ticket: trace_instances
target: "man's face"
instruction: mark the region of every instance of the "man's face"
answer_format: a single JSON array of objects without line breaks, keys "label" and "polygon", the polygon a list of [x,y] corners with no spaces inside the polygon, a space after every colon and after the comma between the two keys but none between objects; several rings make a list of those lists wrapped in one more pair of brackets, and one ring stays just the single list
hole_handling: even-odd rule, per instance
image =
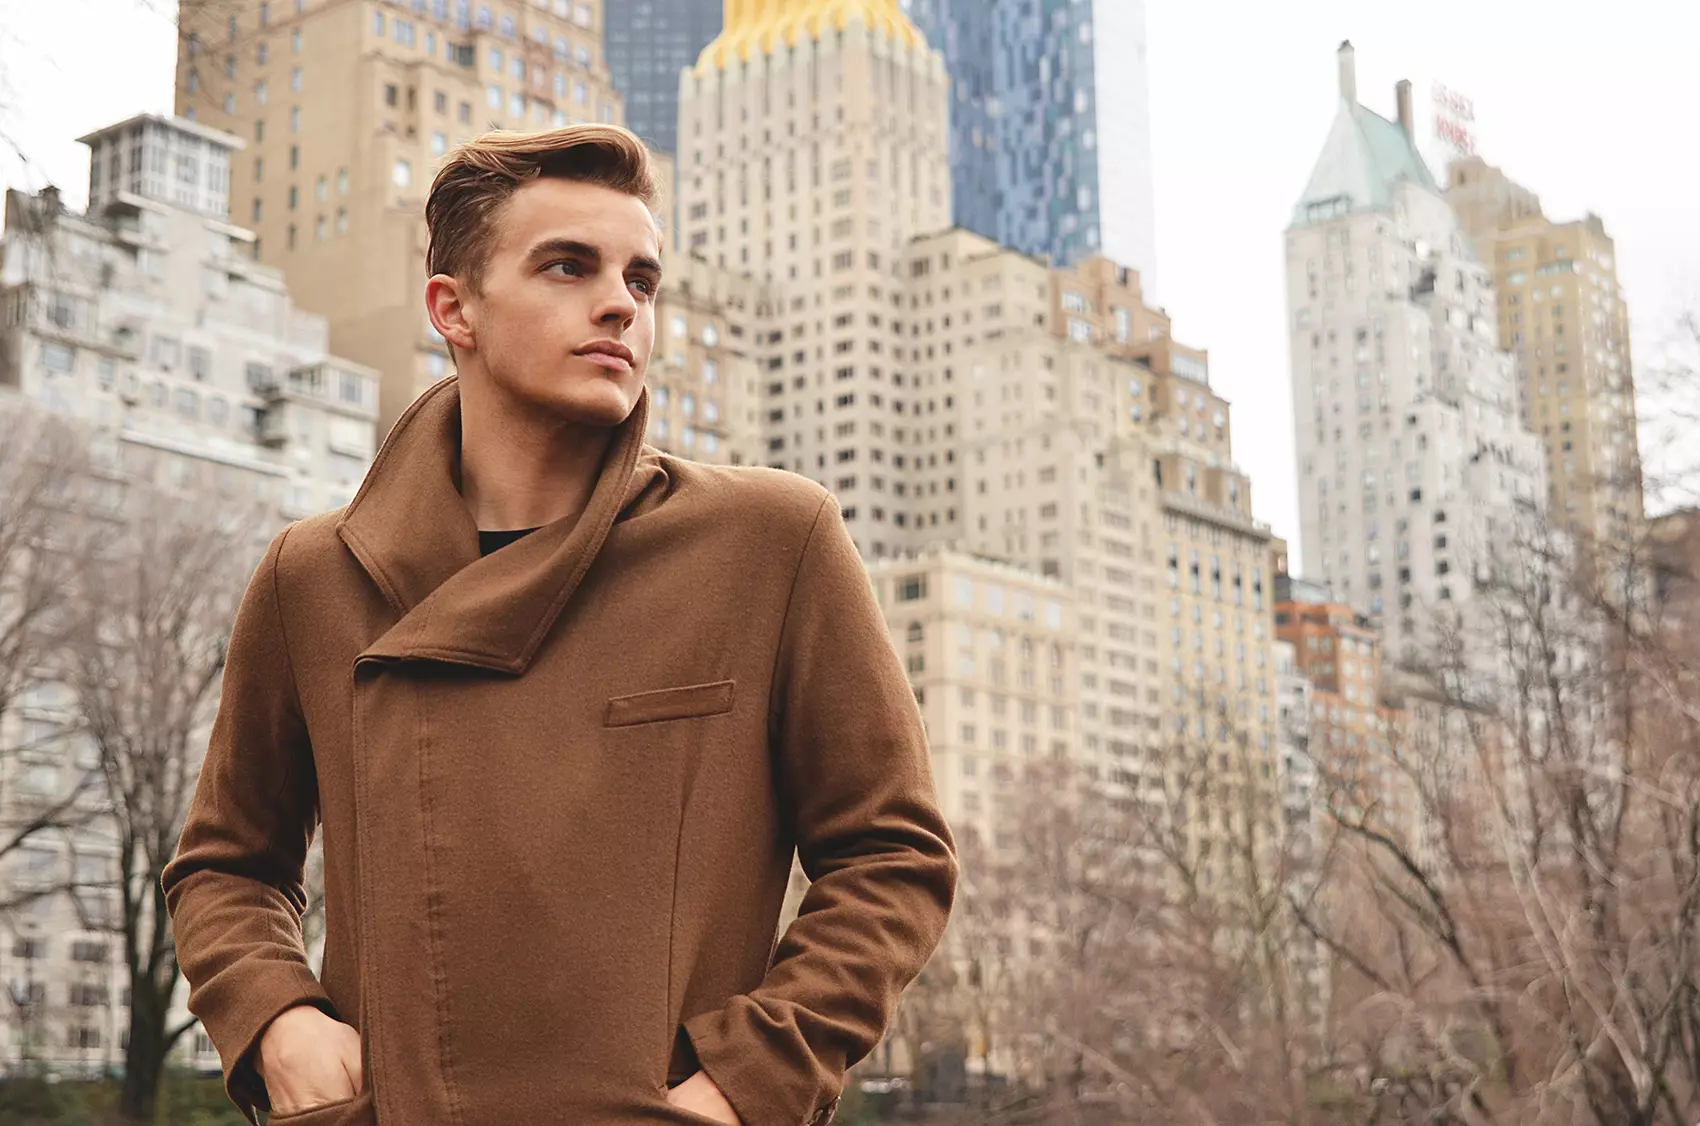
[{"label": "man's face", "polygon": [[459,284],[465,324],[484,375],[509,398],[566,422],[611,427],[625,421],[640,396],[654,341],[655,296],[660,283],[659,230],[643,201],[597,185],[545,177],[523,184],[497,214],[479,293]]}]

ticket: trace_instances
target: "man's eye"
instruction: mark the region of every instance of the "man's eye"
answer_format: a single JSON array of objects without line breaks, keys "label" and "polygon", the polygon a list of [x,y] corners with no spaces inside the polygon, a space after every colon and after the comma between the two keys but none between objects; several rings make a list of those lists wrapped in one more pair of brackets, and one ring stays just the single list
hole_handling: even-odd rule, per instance
[{"label": "man's eye", "polygon": [[545,272],[549,272],[559,270],[569,276],[579,276],[582,272],[577,262],[567,261],[553,262],[545,268]]},{"label": "man's eye", "polygon": [[657,288],[655,283],[646,278],[639,277],[631,280],[630,284],[641,292],[647,295],[653,295]]}]

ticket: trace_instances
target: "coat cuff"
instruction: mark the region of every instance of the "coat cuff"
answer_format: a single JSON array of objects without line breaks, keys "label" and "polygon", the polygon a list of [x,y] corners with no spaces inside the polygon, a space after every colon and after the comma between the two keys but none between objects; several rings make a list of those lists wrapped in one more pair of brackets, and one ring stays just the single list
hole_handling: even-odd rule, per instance
[{"label": "coat cuff", "polygon": [[814,1060],[796,1061],[783,1059],[774,1045],[761,1039],[756,1027],[766,1019],[745,1010],[759,1008],[748,997],[737,997],[724,1009],[702,1013],[683,1022],[701,1067],[729,1101],[745,1126],[822,1126],[831,1121],[840,1100],[834,1092],[822,1089],[809,1075],[817,1068]]},{"label": "coat cuff", "polygon": [[251,1123],[257,1122],[256,1110],[270,1110],[269,1097],[252,1061],[264,1031],[277,1016],[299,1005],[313,1005],[334,1019],[341,1019],[320,982],[301,964],[279,962],[247,968],[239,979],[205,989],[197,1007],[203,1026],[220,1055],[228,1095]]}]

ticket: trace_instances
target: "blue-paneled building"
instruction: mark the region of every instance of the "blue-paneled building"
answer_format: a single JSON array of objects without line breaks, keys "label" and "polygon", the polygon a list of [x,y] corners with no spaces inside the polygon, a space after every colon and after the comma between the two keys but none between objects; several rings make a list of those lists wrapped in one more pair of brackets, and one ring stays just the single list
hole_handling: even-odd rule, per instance
[{"label": "blue-paneled building", "polygon": [[1066,266],[1099,252],[1140,271],[1148,294],[1154,290],[1155,258],[1149,100],[1144,0],[904,0],[905,7],[933,46],[943,52],[953,79],[951,154],[956,223],[1014,248]]}]

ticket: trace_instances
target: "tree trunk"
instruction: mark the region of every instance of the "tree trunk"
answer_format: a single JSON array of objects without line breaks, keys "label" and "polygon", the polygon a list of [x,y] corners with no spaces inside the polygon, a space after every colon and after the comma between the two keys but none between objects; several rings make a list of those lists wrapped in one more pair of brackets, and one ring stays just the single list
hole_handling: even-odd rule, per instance
[{"label": "tree trunk", "polygon": [[162,1001],[139,989],[134,991],[130,1014],[129,1037],[125,1055],[125,1073],[120,1098],[118,1120],[121,1126],[153,1126],[166,1059],[169,1051],[165,1027],[166,1009]]}]

